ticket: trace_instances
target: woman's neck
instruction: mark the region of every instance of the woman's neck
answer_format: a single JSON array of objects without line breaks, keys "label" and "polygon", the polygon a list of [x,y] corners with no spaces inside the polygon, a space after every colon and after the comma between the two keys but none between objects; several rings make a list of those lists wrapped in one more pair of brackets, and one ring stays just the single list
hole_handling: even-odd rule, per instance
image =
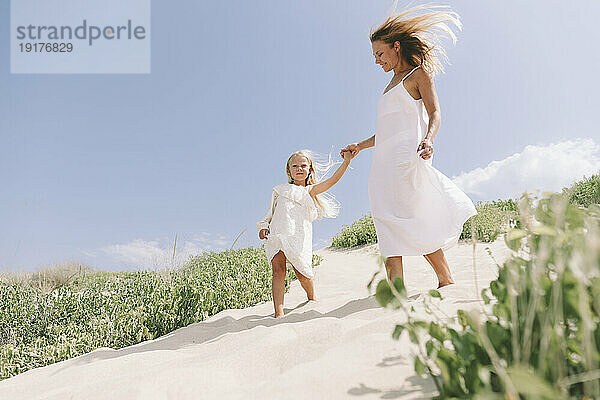
[{"label": "woman's neck", "polygon": [[303,181],[298,181],[294,179],[294,180],[293,184],[298,186],[302,186],[305,187],[306,185],[307,184]]},{"label": "woman's neck", "polygon": [[412,69],[413,67],[406,62],[403,58],[400,58],[399,61],[393,69],[394,71],[394,77],[403,77],[405,73]]}]

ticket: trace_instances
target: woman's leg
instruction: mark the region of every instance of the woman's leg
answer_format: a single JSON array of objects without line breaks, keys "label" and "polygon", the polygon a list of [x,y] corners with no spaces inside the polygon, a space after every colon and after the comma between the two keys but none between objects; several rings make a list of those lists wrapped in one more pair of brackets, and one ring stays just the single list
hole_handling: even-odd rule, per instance
[{"label": "woman's leg", "polygon": [[438,288],[449,285],[454,283],[449,267],[448,263],[442,250],[443,249],[439,249],[432,253],[424,255],[425,258],[434,270],[437,276],[439,283]]},{"label": "woman's leg", "polygon": [[283,252],[279,251],[273,258],[271,262],[272,266],[272,293],[275,312],[275,318],[284,317],[284,309],[283,305],[284,301],[286,269],[286,258]]},{"label": "woman's leg", "polygon": [[403,279],[403,271],[402,256],[394,256],[386,258],[385,264],[388,276],[391,281],[396,277],[399,277]]},{"label": "woman's leg", "polygon": [[305,291],[309,300],[313,300],[314,301],[316,300],[314,292],[314,282],[312,278],[309,278],[303,275],[295,268],[294,267],[294,271],[302,287]]}]

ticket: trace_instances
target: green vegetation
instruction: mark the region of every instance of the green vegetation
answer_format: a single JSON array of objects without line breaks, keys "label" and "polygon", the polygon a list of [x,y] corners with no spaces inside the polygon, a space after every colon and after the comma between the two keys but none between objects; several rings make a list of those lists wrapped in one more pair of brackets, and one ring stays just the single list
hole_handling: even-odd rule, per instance
[{"label": "green vegetation", "polygon": [[563,193],[568,197],[570,203],[579,205],[583,207],[588,207],[592,204],[600,204],[600,174],[596,174],[575,183],[569,187],[563,189]]},{"label": "green vegetation", "polygon": [[[0,379],[5,379],[33,368],[47,365],[86,353],[100,347],[120,348],[158,337],[181,327],[200,321],[225,309],[244,308],[271,298],[271,271],[262,248],[246,248],[218,253],[206,253],[194,258],[183,268],[175,271],[93,272],[88,269],[73,265],[44,270],[22,279],[11,278],[8,282],[0,282]],[[293,277],[293,272],[288,271],[286,291]],[[318,265],[322,259],[313,255],[313,264]]]},{"label": "green vegetation", "polygon": [[[434,311],[439,292],[433,290],[426,304],[432,318],[426,322],[415,318],[400,279],[392,285],[383,280],[377,287],[377,299],[382,305],[405,310],[408,322],[396,327],[392,336],[397,339],[405,330],[421,350],[415,357],[415,370],[420,374],[428,373],[433,376],[442,397],[501,399],[499,392],[506,392],[509,399],[600,398],[600,353],[600,222],[600,175],[594,175],[563,189],[563,194],[543,198],[535,206],[532,198],[525,196],[520,203],[510,199],[476,204],[479,214],[465,223],[461,238],[470,238],[472,228],[478,241],[492,241],[512,227],[506,237],[507,245],[516,252],[500,269],[498,278],[482,294],[488,308],[487,314],[459,312],[458,317],[452,321],[436,319]],[[103,272],[78,264],[70,264],[26,274],[0,275],[0,380],[28,370],[77,356],[101,347],[120,348],[158,337],[181,327],[200,321],[225,309],[246,307],[270,299],[271,273],[263,249],[248,248],[218,253],[206,253],[194,258],[183,268],[173,271]],[[339,232],[332,240],[332,247],[350,247],[373,243],[377,240],[371,216],[367,215]],[[290,270],[286,279],[286,291],[294,275]],[[313,265],[319,265],[321,257],[313,256]]]},{"label": "green vegetation", "polygon": [[507,200],[498,200],[490,202],[477,202],[476,207],[478,214],[466,221],[461,232],[460,239],[472,239],[472,227],[475,234],[475,238],[482,242],[493,242],[501,234],[507,232],[510,226],[519,226],[517,202],[511,198]]},{"label": "green vegetation", "polygon": [[342,227],[341,231],[333,237],[331,246],[335,248],[346,248],[376,243],[377,239],[375,228],[371,215],[366,215],[353,223]]},{"label": "green vegetation", "polygon": [[[489,202],[480,202],[476,204],[477,214],[465,222],[461,234],[460,239],[471,239],[471,226],[474,227],[475,235],[476,239],[485,242],[491,242],[495,240],[499,234],[504,233],[512,226],[519,226],[518,218],[517,201],[510,199],[508,200],[500,200]],[[367,215],[349,225],[345,225],[332,239],[331,247],[335,248],[346,248],[377,243],[377,239],[375,227],[371,215]]]},{"label": "green vegetation", "polygon": [[[511,228],[521,226],[518,207],[516,199],[503,200],[499,199],[494,201],[480,201],[475,205],[478,214],[466,221],[459,239],[472,239],[472,228],[475,238],[482,242],[491,242],[497,239],[498,235],[505,233]],[[331,247],[336,248],[346,248],[377,243],[377,236],[371,215],[367,215],[349,225],[345,225],[332,239]],[[575,183],[571,186],[563,189],[563,193],[567,196],[569,203],[585,207],[595,204],[600,204],[600,173]]]},{"label": "green vegetation", "polygon": [[457,318],[445,319],[437,305],[441,294],[433,289],[424,303],[430,317],[426,320],[419,319],[408,301],[402,280],[396,277],[392,286],[385,279],[377,285],[376,296],[381,305],[404,310],[407,322],[396,326],[392,335],[396,340],[406,331],[411,341],[419,346],[414,359],[414,369],[419,375],[430,374],[439,390],[438,398],[519,399],[559,399],[600,398],[600,206],[592,204],[587,209],[579,206],[578,202],[587,202],[594,192],[588,183],[574,185],[575,191],[566,195],[550,194],[535,203],[533,198],[524,195],[519,204],[521,227],[510,230],[504,239],[514,254],[499,269],[499,277],[481,294],[486,305],[485,310],[459,311]]}]

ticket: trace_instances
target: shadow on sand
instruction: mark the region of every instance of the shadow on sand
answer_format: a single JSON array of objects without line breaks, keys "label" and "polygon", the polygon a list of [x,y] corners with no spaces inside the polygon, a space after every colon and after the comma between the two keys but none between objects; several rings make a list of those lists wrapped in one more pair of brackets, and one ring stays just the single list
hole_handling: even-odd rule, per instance
[{"label": "shadow on sand", "polygon": [[351,388],[346,392],[350,395],[359,397],[360,396],[378,394],[380,399],[394,399],[417,392],[422,396],[418,397],[410,397],[417,399],[430,399],[439,393],[431,379],[425,379],[418,376],[410,376],[404,380],[405,386],[397,389],[379,389],[366,386],[364,383],[360,383],[359,386]]},{"label": "shadow on sand", "polygon": [[[336,318],[340,319],[365,310],[380,308],[373,295],[364,298],[350,301],[337,309],[324,313],[314,310],[309,310],[302,313],[295,313],[289,314],[282,318],[275,319],[272,314],[264,315],[249,315],[239,319],[227,316],[209,322],[205,321],[192,324],[186,327],[180,328],[166,335],[149,342],[145,342],[118,350],[103,348],[73,359],[65,368],[74,365],[81,365],[100,360],[110,359],[143,352],[159,350],[175,350],[190,346],[213,341],[225,334],[245,331],[260,326],[268,327],[283,324],[292,324],[320,318]],[[286,313],[300,308],[306,305],[308,300],[291,309],[285,309]]]}]

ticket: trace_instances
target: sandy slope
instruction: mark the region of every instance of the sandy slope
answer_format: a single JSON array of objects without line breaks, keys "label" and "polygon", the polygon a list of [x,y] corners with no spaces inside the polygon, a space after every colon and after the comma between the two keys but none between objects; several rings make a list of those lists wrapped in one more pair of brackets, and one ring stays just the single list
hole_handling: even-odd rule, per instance
[{"label": "sandy slope", "polygon": [[[316,285],[320,302],[305,303],[305,295],[296,280],[285,298],[286,317],[278,320],[272,318],[272,303],[266,303],[240,310],[226,310],[201,323],[194,324],[157,339],[116,351],[104,348],[73,359],[30,371],[0,383],[0,399],[325,399],[406,399],[429,398],[436,393],[432,380],[417,377],[413,371],[408,341],[405,336],[399,341],[392,340],[391,333],[396,322],[401,320],[401,313],[380,308],[365,287],[375,271],[379,269],[373,245],[352,251],[319,250],[325,261],[316,270]],[[458,308],[471,308],[479,306],[473,271],[472,245],[461,244],[446,253],[457,284],[440,290],[444,298],[441,305],[451,314]],[[422,310],[420,294],[437,285],[433,271],[422,257],[405,257],[405,269],[408,291],[418,310]],[[477,286],[483,287],[496,277],[496,265],[485,249],[489,247],[498,263],[504,261],[509,253],[500,238],[495,244],[477,244]]]}]

